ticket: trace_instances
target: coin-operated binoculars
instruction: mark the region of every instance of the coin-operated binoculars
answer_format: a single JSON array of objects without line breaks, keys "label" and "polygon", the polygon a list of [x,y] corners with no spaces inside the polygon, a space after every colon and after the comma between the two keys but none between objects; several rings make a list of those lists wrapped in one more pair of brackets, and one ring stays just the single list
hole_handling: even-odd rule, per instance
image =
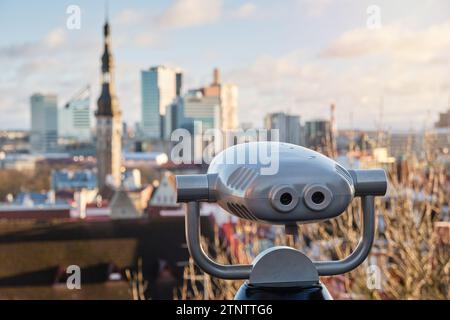
[{"label": "coin-operated binoculars", "polygon": [[[188,202],[186,220],[186,237],[189,250],[194,261],[203,271],[215,277],[225,279],[247,279],[237,293],[235,298],[240,300],[261,299],[289,299],[294,300],[317,299],[332,299],[325,286],[320,283],[319,276],[328,276],[346,273],[359,266],[369,254],[374,238],[375,228],[374,205],[374,197],[385,195],[387,187],[387,178],[384,170],[347,170],[331,159],[311,150],[296,145],[274,142],[253,142],[230,147],[216,156],[209,167],[207,174],[176,176],[178,202]],[[200,239],[200,221],[199,202],[215,202],[228,212],[242,219],[286,226],[286,231],[300,224],[312,223],[335,218],[342,214],[355,197],[360,197],[362,201],[362,236],[357,246],[350,256],[342,260],[334,261],[312,261],[304,254],[295,248],[284,246],[273,247],[261,252],[250,265],[222,265],[210,259],[202,249]]]}]

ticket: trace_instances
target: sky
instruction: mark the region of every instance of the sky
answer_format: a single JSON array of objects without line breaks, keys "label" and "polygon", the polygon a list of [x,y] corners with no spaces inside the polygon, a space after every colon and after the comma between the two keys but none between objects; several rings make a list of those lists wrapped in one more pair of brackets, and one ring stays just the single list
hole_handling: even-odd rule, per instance
[{"label": "sky", "polygon": [[[282,111],[301,116],[302,121],[329,117],[329,105],[335,103],[338,128],[405,130],[420,130],[431,127],[440,112],[446,111],[450,102],[450,0],[408,0],[282,0],[175,0],[157,1],[131,0],[125,1],[109,0],[108,17],[111,25],[117,92],[124,119],[130,124],[140,121],[141,98],[140,87],[140,71],[161,64],[182,69],[185,74],[185,90],[211,83],[213,67],[220,68],[223,82],[236,84],[239,88],[238,118],[241,123],[252,123],[257,127],[262,126],[265,113]],[[30,127],[29,98],[35,92],[58,94],[60,107],[76,92],[88,83],[92,86],[92,110],[99,94],[100,58],[102,47],[102,28],[105,18],[105,0],[69,0],[48,1],[0,0],[0,129],[26,129]],[[67,8],[73,4],[80,8],[80,29],[69,29]]]}]

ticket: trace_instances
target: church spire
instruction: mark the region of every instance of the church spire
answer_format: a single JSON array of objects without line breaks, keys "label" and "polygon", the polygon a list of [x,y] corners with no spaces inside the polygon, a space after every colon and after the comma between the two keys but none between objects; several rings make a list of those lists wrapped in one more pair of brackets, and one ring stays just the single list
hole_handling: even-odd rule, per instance
[{"label": "church spire", "polygon": [[109,1],[107,0],[105,2],[105,21],[108,22],[109,16]]},{"label": "church spire", "polygon": [[103,53],[101,57],[101,93],[97,102],[96,119],[96,140],[97,168],[97,180],[100,193],[104,196],[108,194],[108,187],[119,187],[121,179],[121,172],[122,146],[121,142],[122,128],[122,116],[116,96],[114,82],[114,63],[112,53],[110,26],[107,17],[103,28],[104,42]]},{"label": "church spire", "polygon": [[101,58],[101,78],[102,90],[100,98],[98,100],[98,109],[95,115],[102,116],[112,116],[116,114],[120,113],[119,107],[117,101],[115,94],[114,79],[114,62],[111,50],[111,37],[110,26],[106,15],[105,23],[103,28],[104,42],[104,50],[103,54]]}]

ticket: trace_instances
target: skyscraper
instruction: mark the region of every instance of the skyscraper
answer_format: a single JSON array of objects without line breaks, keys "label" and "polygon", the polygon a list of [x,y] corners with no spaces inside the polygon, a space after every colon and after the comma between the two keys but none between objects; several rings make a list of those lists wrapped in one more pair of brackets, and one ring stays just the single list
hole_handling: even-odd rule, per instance
[{"label": "skyscraper", "polygon": [[57,95],[51,95],[33,94],[30,99],[31,107],[31,127],[30,142],[32,151],[38,153],[42,153],[56,151],[57,147],[58,128]]},{"label": "skyscraper", "polygon": [[102,74],[101,79],[101,94],[98,100],[98,108],[95,114],[97,122],[96,130],[97,142],[96,148],[97,154],[98,186],[101,191],[106,184],[111,184],[119,187],[121,179],[121,155],[122,117],[121,112],[115,92],[114,79],[114,67],[113,58],[111,52],[111,47],[110,28],[107,20],[104,27],[104,52],[101,58],[101,70]]},{"label": "skyscraper", "polygon": [[300,122],[300,117],[293,115],[289,115],[285,113],[274,113],[268,114],[265,118],[265,128],[269,130],[274,129],[279,130],[279,142],[291,143],[297,145],[301,145],[302,143],[301,127]]},{"label": "skyscraper", "polygon": [[209,86],[202,88],[203,95],[206,97],[218,97],[219,101],[220,109],[220,124],[217,128],[225,131],[228,130],[234,130],[238,128],[237,111],[238,89],[236,85],[231,84],[227,84],[221,83],[220,77],[220,73],[219,69],[215,68],[213,72],[213,82]]},{"label": "skyscraper", "polygon": [[175,98],[181,94],[182,82],[182,75],[178,70],[163,66],[157,66],[141,72],[141,83],[142,105],[141,113],[142,129],[145,137],[152,139],[161,139],[165,134],[163,117],[165,116],[166,108],[173,102]]},{"label": "skyscraper", "polygon": [[58,136],[61,138],[68,139],[71,141],[90,141],[91,135],[90,91],[88,86],[86,87],[68,102],[58,113]]},{"label": "skyscraper", "polygon": [[305,142],[307,147],[321,152],[331,156],[332,138],[332,126],[331,121],[327,120],[313,120],[305,122]]},{"label": "skyscraper", "polygon": [[[214,141],[213,137],[202,136],[209,129],[216,129],[220,128],[220,119],[221,115],[220,110],[220,101],[219,96],[215,95],[209,96],[204,96],[202,88],[196,90],[190,90],[180,101],[183,114],[181,123],[181,127],[188,130],[191,134],[193,138],[192,145],[192,154],[195,162],[202,161],[204,148],[210,143]],[[217,139],[215,143],[220,143],[220,139]],[[217,147],[221,147],[218,144]]]},{"label": "skyscraper", "polygon": [[192,90],[186,94],[183,99],[184,118],[185,123],[190,122],[197,122],[202,124],[203,130],[218,128],[220,127],[221,120],[220,105],[220,100],[218,96],[204,96],[201,90]]},{"label": "skyscraper", "polygon": [[182,128],[185,121],[184,118],[184,98],[178,97],[168,106],[166,108],[166,113],[164,119],[164,138],[168,141],[170,140],[172,132],[177,129]]},{"label": "skyscraper", "polygon": [[444,112],[439,114],[439,119],[435,124],[435,128],[450,128],[450,106],[446,113]]},{"label": "skyscraper", "polygon": [[221,84],[221,93],[220,97],[221,103],[221,130],[233,130],[237,129],[238,125],[237,114],[238,89],[236,85],[230,84]]}]

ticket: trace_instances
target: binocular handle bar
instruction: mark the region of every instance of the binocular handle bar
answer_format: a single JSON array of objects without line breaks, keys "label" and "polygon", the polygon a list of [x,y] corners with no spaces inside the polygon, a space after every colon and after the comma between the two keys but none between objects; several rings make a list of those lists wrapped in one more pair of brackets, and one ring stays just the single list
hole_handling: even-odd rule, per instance
[{"label": "binocular handle bar", "polygon": [[209,258],[202,248],[201,244],[200,221],[200,217],[199,202],[189,202],[187,205],[187,213],[185,219],[186,237],[188,249],[195,263],[205,272],[215,277],[223,279],[248,279],[253,267],[252,265],[223,265],[216,262]]},{"label": "binocular handle bar", "polygon": [[328,276],[346,273],[358,267],[367,257],[371,249],[374,240],[375,230],[374,196],[361,196],[362,206],[362,235],[358,244],[354,251],[349,256],[344,259],[335,261],[318,261],[313,262],[320,276]]},{"label": "binocular handle bar", "polygon": [[[225,279],[248,279],[253,269],[253,265],[225,265],[217,263],[207,256],[202,247],[201,243],[199,202],[189,202],[187,205],[187,213],[185,218],[186,226],[186,237],[188,249],[195,263],[205,272],[215,277]],[[342,260],[334,261],[323,261],[313,262],[320,276],[328,276],[346,273],[357,267],[367,258],[374,240],[375,230],[374,196],[370,195],[361,196],[362,202],[362,236],[356,248],[351,255]]]}]

